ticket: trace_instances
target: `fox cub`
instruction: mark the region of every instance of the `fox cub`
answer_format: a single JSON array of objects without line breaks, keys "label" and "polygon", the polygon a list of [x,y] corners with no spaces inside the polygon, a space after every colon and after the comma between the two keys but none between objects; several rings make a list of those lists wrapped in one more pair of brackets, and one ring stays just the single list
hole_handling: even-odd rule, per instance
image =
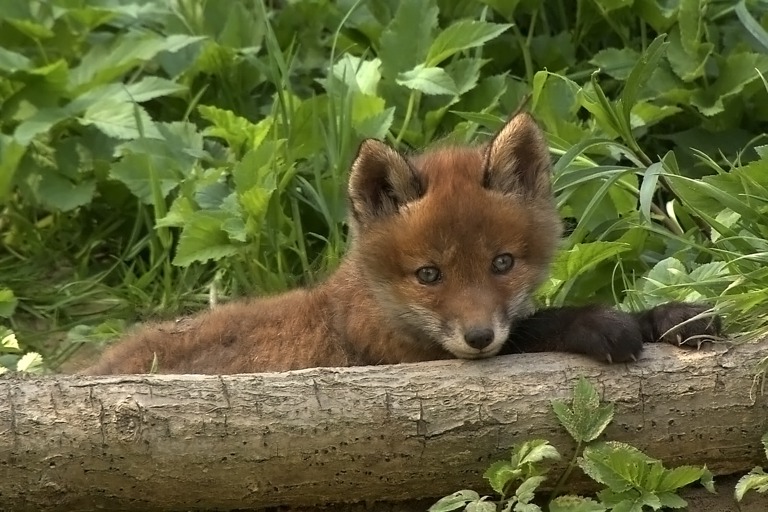
[{"label": "fox cub", "polygon": [[562,231],[552,192],[550,159],[542,132],[528,114],[515,115],[489,143],[475,147],[452,146],[433,149],[417,155],[404,155],[380,141],[364,140],[351,167],[348,187],[350,236],[348,251],[339,268],[324,283],[310,289],[299,289],[272,297],[232,302],[178,321],[144,325],[110,348],[85,374],[147,373],[156,357],[160,373],[237,373],[290,370],[310,367],[389,364],[450,358],[481,359],[504,353],[555,351],[581,353],[610,363],[636,360],[645,342],[685,343],[689,338],[719,334],[719,318],[697,320],[678,326],[706,309],[694,304],[670,303],[633,315],[602,306],[533,310],[532,294],[545,277]]}]

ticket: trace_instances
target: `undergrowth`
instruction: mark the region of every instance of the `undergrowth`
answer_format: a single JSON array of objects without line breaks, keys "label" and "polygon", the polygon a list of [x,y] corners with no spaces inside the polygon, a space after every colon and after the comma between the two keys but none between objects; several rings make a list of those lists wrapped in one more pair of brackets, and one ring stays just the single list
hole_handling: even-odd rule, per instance
[{"label": "undergrowth", "polygon": [[547,133],[555,162],[555,184],[560,210],[571,225],[550,277],[539,292],[540,303],[554,305],[604,301],[632,310],[672,299],[705,300],[724,316],[730,335],[760,336],[768,327],[768,147],[765,140],[768,100],[764,75],[768,69],[768,4],[762,1],[689,0],[415,1],[296,0],[292,2],[176,0],[6,0],[0,13],[0,314],[15,342],[3,334],[0,363],[14,370],[25,352],[36,352],[54,370],[82,343],[112,340],[134,319],[175,314],[204,306],[212,298],[274,292],[319,280],[340,261],[346,238],[344,193],[347,167],[362,137],[380,137],[402,148],[422,147],[439,138],[465,142],[488,137],[524,99]]}]

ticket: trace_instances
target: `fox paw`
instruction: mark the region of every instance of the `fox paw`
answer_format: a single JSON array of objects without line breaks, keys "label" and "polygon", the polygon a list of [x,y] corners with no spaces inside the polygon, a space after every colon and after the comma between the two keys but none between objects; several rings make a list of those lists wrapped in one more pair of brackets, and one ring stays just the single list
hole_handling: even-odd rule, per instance
[{"label": "fox paw", "polygon": [[706,312],[709,308],[701,304],[678,302],[670,302],[655,307],[647,312],[647,318],[652,324],[652,330],[655,339],[649,341],[658,342],[660,341],[679,346],[687,346],[699,348],[703,342],[710,341],[722,336],[722,322],[720,317],[708,315],[698,318],[694,317]]},{"label": "fox paw", "polygon": [[579,318],[569,326],[570,332],[568,336],[580,340],[580,345],[584,353],[594,359],[611,363],[621,363],[634,361],[638,359],[643,348],[643,338],[635,318],[630,314],[609,308],[599,307],[582,313]]}]

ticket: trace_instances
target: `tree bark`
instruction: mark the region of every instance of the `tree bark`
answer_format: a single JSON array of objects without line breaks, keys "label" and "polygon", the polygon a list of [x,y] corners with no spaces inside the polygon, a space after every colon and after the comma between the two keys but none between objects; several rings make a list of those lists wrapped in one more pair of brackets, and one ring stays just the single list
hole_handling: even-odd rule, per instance
[{"label": "tree bark", "polygon": [[11,377],[0,381],[0,499],[2,510],[182,510],[251,509],[277,505],[306,506],[318,504],[439,497],[463,488],[487,489],[481,474],[492,461],[507,457],[512,444],[533,438],[546,438],[565,455],[575,446],[553,415],[549,400],[569,397],[575,381],[582,374],[598,385],[604,399],[615,402],[615,419],[606,432],[607,438],[626,441],[671,465],[706,464],[716,474],[742,472],[766,463],[759,439],[768,427],[768,400],[754,383],[755,364],[768,354],[768,342],[690,351],[670,346],[649,346],[637,364],[608,366],[579,356],[560,354],[532,354],[505,356],[482,361],[447,361],[374,367],[314,369],[282,373],[226,376],[171,375],[99,377],[56,376],[43,378]]}]

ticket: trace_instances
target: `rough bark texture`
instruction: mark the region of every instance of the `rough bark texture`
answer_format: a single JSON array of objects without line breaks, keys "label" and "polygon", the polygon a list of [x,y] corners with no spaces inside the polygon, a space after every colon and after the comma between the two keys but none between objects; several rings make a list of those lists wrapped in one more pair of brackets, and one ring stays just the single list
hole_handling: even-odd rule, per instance
[{"label": "rough bark texture", "polygon": [[666,346],[649,346],[638,364],[607,366],[581,357],[559,354],[528,354],[481,361],[447,361],[379,367],[305,370],[285,373],[230,376],[164,376],[0,378],[0,510],[166,510],[258,508],[277,505],[306,506],[326,503],[413,499],[445,495],[462,488],[485,489],[481,474],[491,461],[507,456],[511,444],[543,436],[566,454],[574,446],[551,413],[550,399],[569,397],[575,379],[582,374],[599,384],[605,398],[616,402],[615,418],[606,436],[628,442],[669,464],[706,464],[717,474],[740,473],[765,462],[759,439],[768,425],[768,398],[753,387],[755,364],[768,354],[767,342],[726,349],[721,347],[697,352]]}]

